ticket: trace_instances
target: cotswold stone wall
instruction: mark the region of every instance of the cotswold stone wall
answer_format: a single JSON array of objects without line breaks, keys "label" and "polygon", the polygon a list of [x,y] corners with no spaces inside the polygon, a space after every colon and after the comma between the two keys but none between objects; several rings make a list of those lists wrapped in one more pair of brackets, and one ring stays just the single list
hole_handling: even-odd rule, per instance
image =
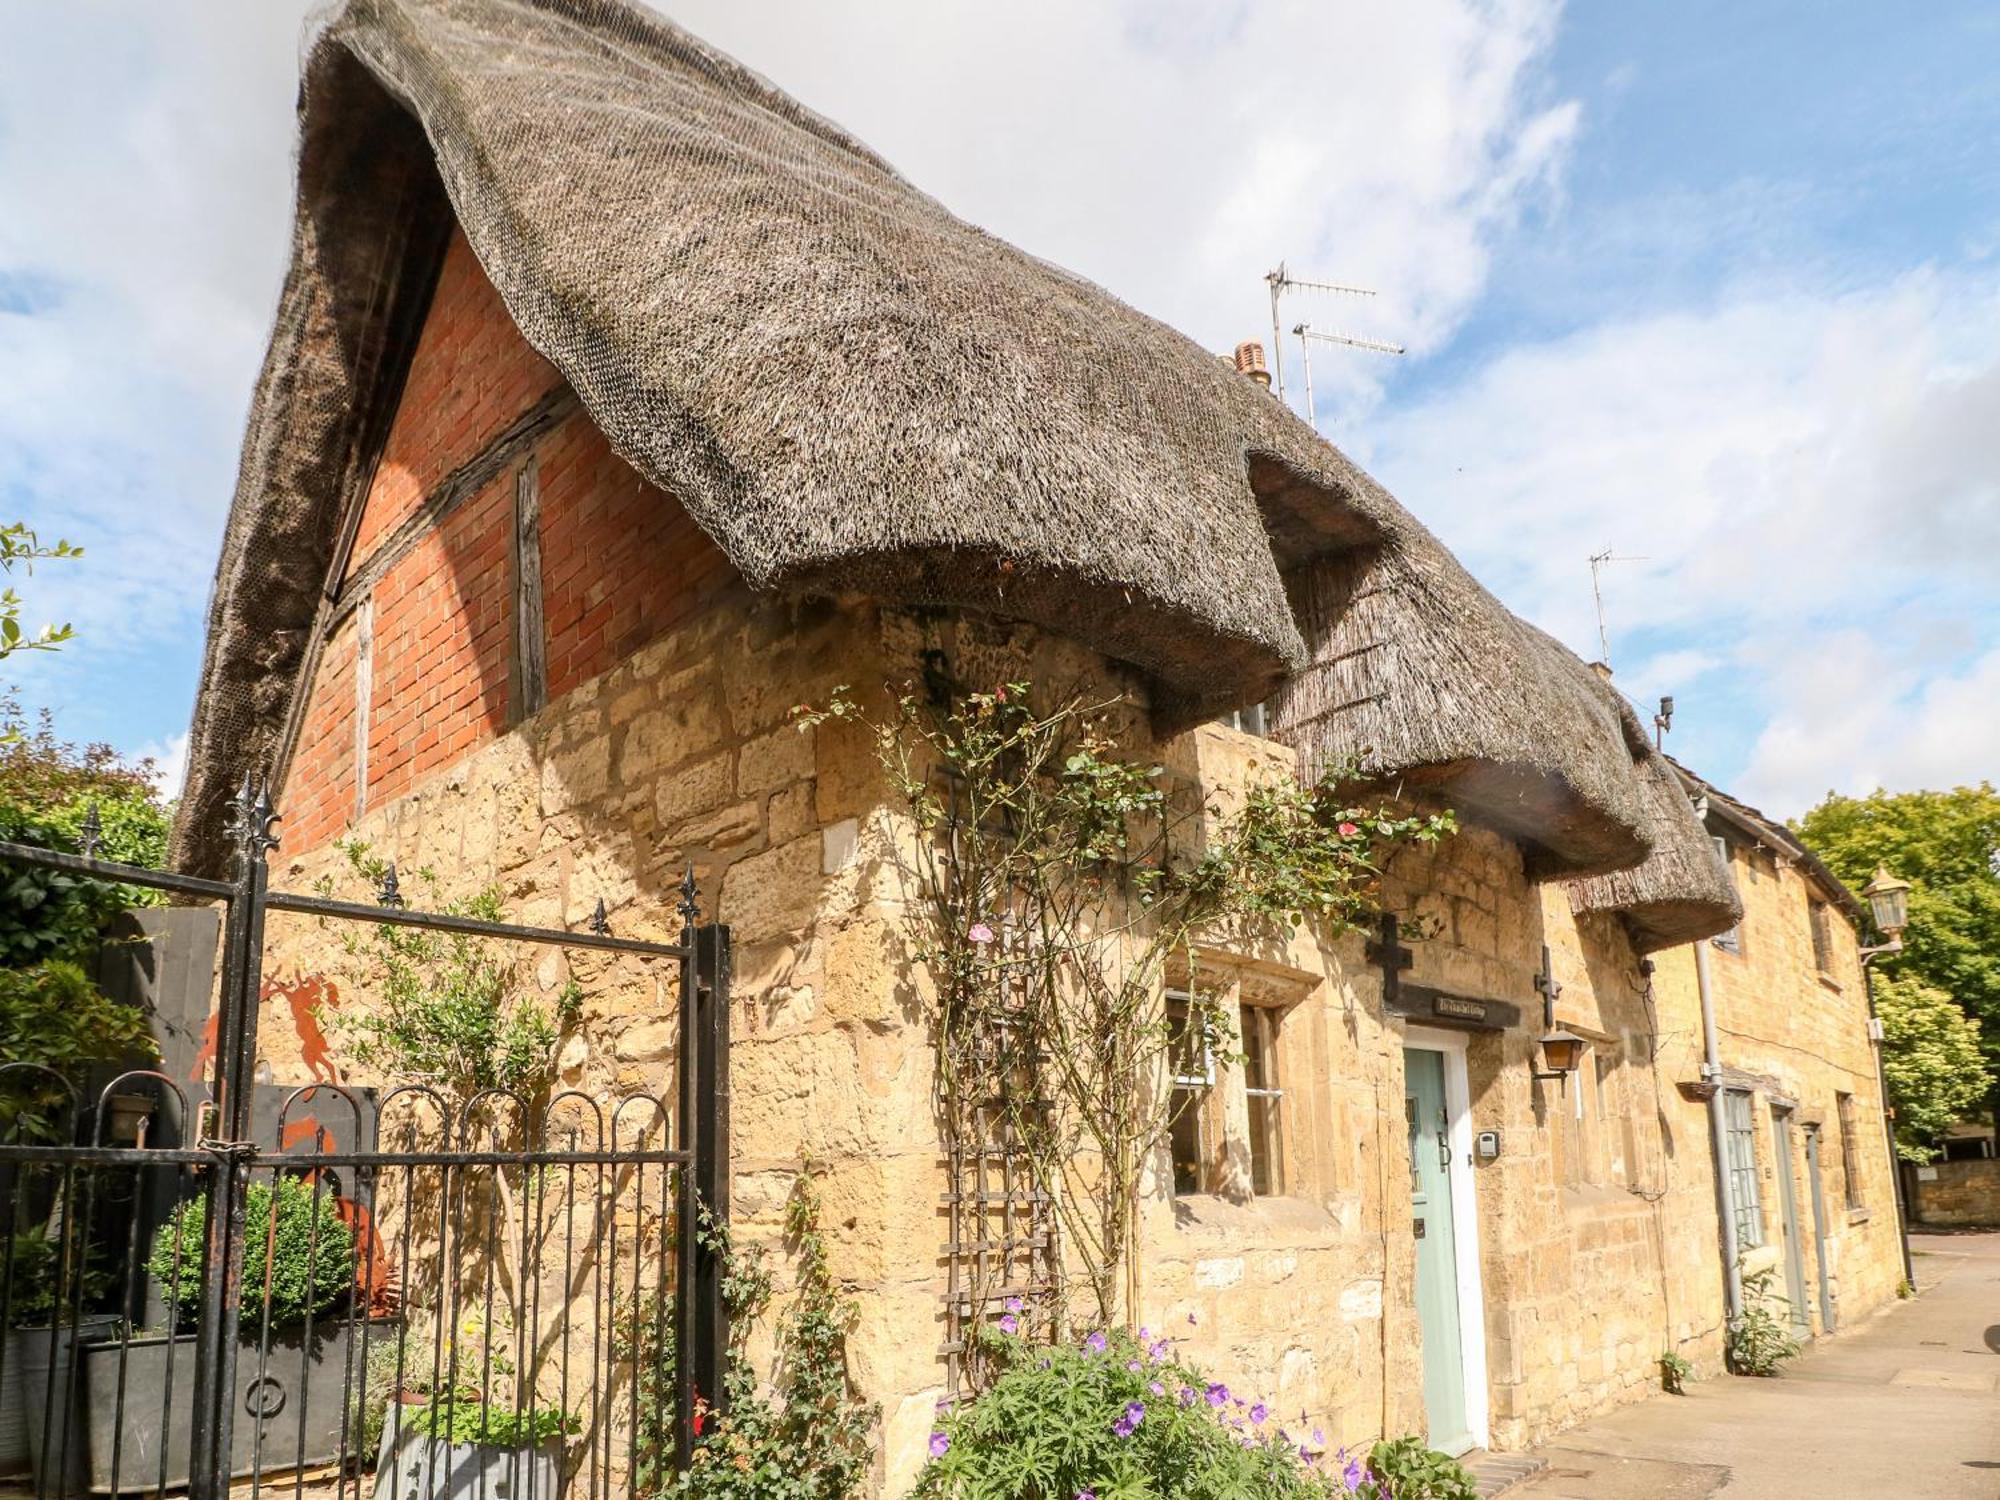
[{"label": "cotswold stone wall", "polygon": [[[1851,1326],[1893,1299],[1903,1275],[1874,1046],[1868,1037],[1866,992],[1854,929],[1835,906],[1827,910],[1828,962],[1824,970],[1814,949],[1809,902],[1821,897],[1803,871],[1760,848],[1732,847],[1730,867],[1746,909],[1734,951],[1709,943],[1708,964],[1725,1081],[1751,1093],[1763,1244],[1743,1253],[1746,1274],[1775,1267],[1777,1290],[1786,1288],[1781,1172],[1790,1175],[1796,1203],[1806,1329],[1826,1333],[1806,1138],[1809,1129],[1817,1132],[1826,1278],[1838,1328]],[[1701,1059],[1699,998],[1692,947],[1656,954],[1662,1031],[1692,1040],[1674,1055],[1671,1082],[1695,1081]],[[1674,1109],[1692,1146],[1709,1149],[1705,1105],[1685,1104]],[[1790,1159],[1779,1159],[1774,1108],[1790,1117]]]},{"label": "cotswold stone wall", "polygon": [[1977,1159],[1940,1162],[1911,1170],[1911,1216],[1920,1224],[1947,1227],[2000,1227],[2000,1159]]}]

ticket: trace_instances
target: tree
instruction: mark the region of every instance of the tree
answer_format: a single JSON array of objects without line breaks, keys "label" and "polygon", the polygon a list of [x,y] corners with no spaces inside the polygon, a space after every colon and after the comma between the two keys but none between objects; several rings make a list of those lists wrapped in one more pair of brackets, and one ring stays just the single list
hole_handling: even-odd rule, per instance
[{"label": "tree", "polygon": [[1945,1130],[1979,1105],[1989,1086],[1979,1027],[1947,993],[1911,974],[1881,977],[1875,984],[1875,999],[1883,1030],[1885,1075],[1895,1112],[1897,1154],[1908,1161],[1926,1162],[1936,1154],[1932,1143]]},{"label": "tree", "polygon": [[1976,786],[1892,794],[1879,790],[1862,799],[1830,795],[1797,823],[1797,831],[1847,885],[1859,891],[1881,866],[1912,883],[1903,952],[1884,961],[1887,974],[1915,979],[1948,995],[1978,1027],[1985,1066],[1980,1081],[1991,1106],[2000,1106],[2000,792],[1985,781]]},{"label": "tree", "polygon": [[[0,570],[11,574],[18,564],[22,571],[31,572],[36,561],[74,558],[82,555],[82,549],[60,539],[50,547],[41,544],[35,531],[22,522],[0,526]],[[45,625],[33,635],[25,634],[19,620],[22,601],[10,586],[0,593],[0,661],[17,651],[53,650],[73,635],[70,625]]]},{"label": "tree", "polygon": [[[84,824],[95,808],[99,827],[98,854],[116,862],[157,869],[164,860],[172,813],[159,797],[150,761],[125,762],[108,744],[79,745],[59,739],[46,710],[30,730],[14,697],[0,693],[0,840],[71,853],[81,852]],[[39,867],[0,864],[0,965],[21,966],[53,959],[89,964],[106,922],[128,906],[160,903],[160,894]]]}]

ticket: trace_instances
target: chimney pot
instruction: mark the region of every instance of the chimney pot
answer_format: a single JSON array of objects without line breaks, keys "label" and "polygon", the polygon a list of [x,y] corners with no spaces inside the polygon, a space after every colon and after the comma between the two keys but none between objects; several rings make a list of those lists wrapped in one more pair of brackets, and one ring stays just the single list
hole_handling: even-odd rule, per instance
[{"label": "chimney pot", "polygon": [[1258,341],[1244,341],[1236,347],[1234,360],[1237,371],[1267,388],[1271,385],[1272,379],[1266,360],[1264,346]]}]

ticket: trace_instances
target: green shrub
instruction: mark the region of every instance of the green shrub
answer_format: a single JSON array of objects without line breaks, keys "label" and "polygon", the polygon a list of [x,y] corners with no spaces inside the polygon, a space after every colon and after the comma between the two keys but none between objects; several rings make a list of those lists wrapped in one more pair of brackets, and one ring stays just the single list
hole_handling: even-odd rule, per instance
[{"label": "green shrub", "polygon": [[738,1335],[726,1376],[728,1404],[724,1413],[705,1413],[691,1471],[677,1477],[673,1493],[683,1500],[846,1500],[859,1494],[869,1472],[877,1408],[855,1396],[846,1365],[846,1336],[859,1310],[833,1280],[819,1223],[819,1206],[808,1166],[796,1181],[787,1205],[787,1230],[798,1253],[798,1297],[778,1326],[771,1396],[764,1393],[740,1343],[768,1301],[771,1279],[758,1257],[741,1255],[732,1250],[724,1227],[708,1223],[703,1231],[725,1260],[724,1294]]},{"label": "green shrub", "polygon": [[502,1403],[434,1398],[429,1404],[405,1407],[401,1430],[445,1439],[454,1444],[480,1444],[505,1447],[531,1447],[553,1438],[575,1434],[582,1428],[578,1418],[558,1408],[536,1405],[520,1409]]},{"label": "green shrub", "polygon": [[1726,1353],[1730,1369],[1741,1375],[1761,1377],[1776,1376],[1782,1363],[1797,1356],[1802,1350],[1790,1333],[1788,1324],[1773,1308],[1773,1304],[1789,1313],[1790,1302],[1771,1291],[1776,1269],[1769,1268],[1743,1279],[1743,1311],[1728,1333]]},{"label": "green shrub", "polygon": [[1452,1457],[1430,1449],[1423,1440],[1412,1435],[1376,1444],[1367,1463],[1373,1477],[1370,1485],[1364,1485],[1359,1491],[1370,1500],[1477,1500],[1477,1490],[1471,1475]]},{"label": "green shrub", "polygon": [[[272,1187],[256,1182],[247,1188],[243,1277],[239,1305],[242,1332],[253,1336],[261,1332],[265,1312],[268,1268],[269,1319],[272,1329],[288,1328],[324,1311],[353,1289],[356,1263],[354,1234],[339,1215],[333,1193],[322,1186],[316,1206],[314,1188],[300,1178],[278,1178],[274,1198]],[[205,1205],[199,1200],[181,1204],[155,1238],[148,1268],[185,1319],[198,1313],[205,1218]]]},{"label": "green shrub", "polygon": [[[99,858],[154,869],[163,862],[172,816],[154,788],[151,762],[125,763],[111,747],[101,744],[80,746],[57,739],[47,713],[29,730],[16,699],[0,694],[0,840],[71,853],[81,852],[81,826],[93,806],[101,823]],[[165,896],[142,888],[112,884],[42,867],[8,864],[0,868],[0,964],[19,967],[49,959],[90,960],[106,922],[128,906],[160,904]]]},{"label": "green shrub", "polygon": [[[926,1500],[1068,1500],[1085,1493],[1103,1500],[1171,1496],[1178,1500],[1302,1500],[1350,1494],[1383,1495],[1369,1467],[1343,1453],[1324,1455],[1322,1434],[1297,1431],[1276,1419],[1263,1403],[1238,1396],[1173,1355],[1169,1342],[1119,1331],[1093,1334],[1078,1348],[1034,1345],[1005,1333],[995,1335],[998,1378],[982,1395],[940,1415],[915,1495]],[[1405,1441],[1379,1449],[1414,1478],[1424,1471]],[[1460,1491],[1448,1488],[1395,1490],[1396,1500],[1434,1495],[1457,1500]]]},{"label": "green shrub", "polygon": [[108,1266],[102,1244],[79,1247],[80,1236],[68,1239],[60,1249],[70,1257],[67,1269],[58,1267],[59,1245],[41,1225],[14,1234],[10,1249],[0,1251],[11,1259],[4,1290],[9,1328],[47,1328],[53,1320],[68,1324],[73,1308],[88,1314],[98,1310],[114,1290],[116,1277]]},{"label": "green shrub", "polygon": [[[28,968],[0,968],[0,1061],[37,1064],[55,1071],[80,1089],[86,1072],[94,1065],[158,1056],[144,1013],[106,998],[75,963],[51,960]],[[68,1091],[48,1080],[11,1074],[0,1088],[0,1142],[23,1143],[40,1140],[69,1144],[73,1103]]]}]

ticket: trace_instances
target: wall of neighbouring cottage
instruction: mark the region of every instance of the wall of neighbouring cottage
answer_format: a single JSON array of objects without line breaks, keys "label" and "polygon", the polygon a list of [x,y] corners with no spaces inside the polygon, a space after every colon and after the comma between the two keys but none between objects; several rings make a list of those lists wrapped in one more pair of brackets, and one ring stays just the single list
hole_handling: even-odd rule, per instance
[{"label": "wall of neighbouring cottage", "polygon": [[2000,1159],[1988,1158],[1938,1162],[1909,1169],[1911,1217],[1918,1223],[1943,1227],[2000,1227]]},{"label": "wall of neighbouring cottage", "polygon": [[[892,817],[867,735],[837,721],[800,733],[788,714],[846,682],[866,694],[913,673],[921,650],[941,646],[970,680],[1030,679],[1142,695],[1134,677],[1078,646],[993,622],[753,598],[676,503],[625,467],[513,328],[461,239],[451,246],[387,449],[374,475],[283,793],[286,839],[276,878],[359,892],[331,840],[350,831],[407,871],[430,866],[451,895],[494,884],[515,920],[580,927],[601,897],[621,934],[672,938],[680,870],[692,861],[710,910],[737,941],[733,1132],[736,1218],[746,1239],[779,1242],[781,1203],[802,1156],[819,1162],[835,1269],[862,1302],[851,1350],[857,1382],[884,1405],[886,1486],[895,1491],[919,1465],[941,1385],[943,1194],[921,973],[910,960]],[[1386,899],[1412,920],[1413,981],[1521,1005],[1522,1025],[1468,1041],[1473,1123],[1504,1142],[1475,1175],[1493,1440],[1516,1447],[1654,1387],[1663,1348],[1715,1364],[1720,1300],[1703,1118],[1677,1108],[1666,1083],[1689,1069],[1687,1028],[1662,1022],[1617,924],[1573,921],[1559,893],[1531,886],[1509,841],[1473,828],[1436,849],[1402,854],[1387,874]],[[1280,1192],[1259,1198],[1238,1173],[1176,1199],[1164,1151],[1145,1212],[1145,1315],[1219,1375],[1268,1395],[1342,1443],[1424,1427],[1402,1091],[1404,1021],[1389,1015],[1360,936],[1220,939],[1202,958],[1203,974],[1276,1011],[1285,1160]],[[544,997],[580,984],[583,1010],[558,1059],[563,1083],[598,1097],[670,1085],[674,980],[632,959],[540,952],[527,971]],[[1217,797],[1293,764],[1282,746],[1211,726],[1155,747],[1135,728],[1134,754],[1155,754]],[[275,973],[329,978],[336,1055],[339,1009],[369,1004],[365,983],[315,923],[274,917],[267,947]],[[1593,1041],[1587,1072],[1564,1089],[1528,1079],[1540,1014],[1532,981],[1545,943],[1565,989],[1559,1018]],[[541,610],[542,692],[523,689],[523,609]],[[1216,1087],[1227,1130],[1243,1124],[1242,1079],[1225,1066]],[[286,1026],[266,1027],[277,1077],[298,1076]],[[523,545],[540,554],[540,591],[523,586]]]},{"label": "wall of neighbouring cottage", "polygon": [[[1746,1275],[1774,1268],[1774,1290],[1784,1295],[1787,1283],[1782,1171],[1792,1182],[1804,1285],[1802,1331],[1825,1333],[1806,1132],[1817,1132],[1826,1285],[1836,1328],[1850,1325],[1894,1299],[1903,1275],[1892,1174],[1857,934],[1836,905],[1826,905],[1816,950],[1810,904],[1826,898],[1802,867],[1731,837],[1730,868],[1746,910],[1736,934],[1709,944],[1708,966],[1725,1083],[1750,1095],[1758,1195],[1752,1214],[1764,1242],[1741,1255]],[[1671,1071],[1671,1084],[1698,1080],[1700,1011],[1693,949],[1682,947],[1659,954],[1656,982],[1665,1033],[1692,1035],[1695,1044]],[[1779,1115],[1789,1116],[1790,1160],[1779,1160]],[[1681,1111],[1706,1140],[1706,1122],[1696,1123],[1697,1102]]]}]

